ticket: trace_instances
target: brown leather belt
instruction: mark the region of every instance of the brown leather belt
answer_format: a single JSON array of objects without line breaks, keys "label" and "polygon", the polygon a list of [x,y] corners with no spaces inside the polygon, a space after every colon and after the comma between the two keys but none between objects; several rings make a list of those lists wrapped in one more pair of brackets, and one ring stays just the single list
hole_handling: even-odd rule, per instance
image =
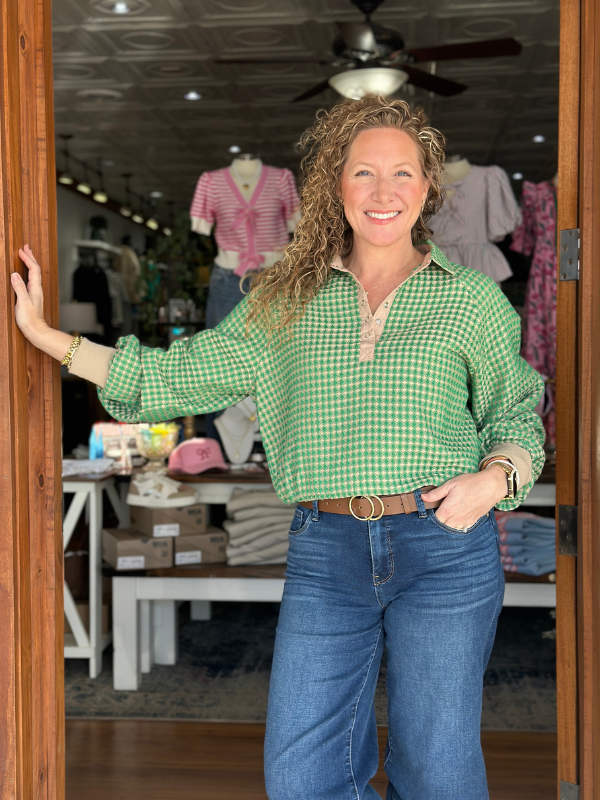
[{"label": "brown leather belt", "polygon": [[[318,510],[331,513],[351,515],[362,521],[373,521],[387,515],[407,514],[419,511],[413,491],[397,495],[385,496],[372,495],[320,500],[318,502]],[[435,502],[424,502],[424,507],[428,509],[440,507],[442,500]],[[309,509],[313,507],[311,502],[306,501],[298,504]],[[422,487],[420,491],[424,493],[433,489],[434,486]]]}]

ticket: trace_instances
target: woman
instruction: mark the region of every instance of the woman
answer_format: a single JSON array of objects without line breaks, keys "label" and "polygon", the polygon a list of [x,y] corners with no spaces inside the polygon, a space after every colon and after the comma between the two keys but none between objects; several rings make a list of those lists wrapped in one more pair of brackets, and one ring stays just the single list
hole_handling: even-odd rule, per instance
[{"label": "woman", "polygon": [[28,287],[14,274],[17,323],[34,344],[59,359],[66,355],[72,371],[96,382],[104,406],[116,419],[153,421],[220,409],[251,395],[257,403],[265,447],[276,490],[284,501],[298,504],[291,528],[286,584],[279,618],[270,689],[265,750],[266,787],[271,800],[335,800],[379,797],[369,783],[378,765],[374,694],[383,646],[388,652],[389,733],[385,764],[390,800],[483,800],[488,797],[479,733],[483,674],[492,645],[504,587],[493,508],[514,509],[524,498],[543,465],[543,427],[534,410],[543,389],[541,378],[519,357],[520,320],[493,281],[477,272],[451,263],[428,239],[427,220],[442,204],[443,137],[404,102],[372,97],[342,103],[320,118],[302,140],[307,148],[301,224],[282,261],[259,276],[248,297],[217,327],[162,351],[141,347],[133,336],[120,340],[116,352],[51,330],[43,323],[39,269],[28,247],[19,254],[30,270]]}]

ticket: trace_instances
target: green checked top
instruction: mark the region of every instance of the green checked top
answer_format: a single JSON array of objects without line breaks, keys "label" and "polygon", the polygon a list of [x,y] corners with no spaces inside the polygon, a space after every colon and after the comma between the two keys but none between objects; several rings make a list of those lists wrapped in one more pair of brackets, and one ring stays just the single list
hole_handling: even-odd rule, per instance
[{"label": "green checked top", "polygon": [[386,323],[369,358],[361,357],[364,318],[361,314],[361,287],[350,272],[337,268],[292,329],[289,338],[268,343],[266,332],[255,326],[245,335],[247,304],[245,299],[217,327],[171,345],[168,351],[143,347],[133,335],[119,340],[100,398],[107,411],[118,420],[151,422],[220,410],[251,395],[257,405],[263,442],[275,489],[285,503],[368,494],[391,495],[446,481],[457,474],[477,471],[481,458],[510,442],[531,454],[532,474],[519,488],[517,498],[497,503],[505,511],[519,506],[544,464],[544,429],[535,409],[544,387],[541,377],[520,356],[520,319],[494,281],[477,271],[450,263],[439,249],[427,241],[432,256],[392,294]]}]

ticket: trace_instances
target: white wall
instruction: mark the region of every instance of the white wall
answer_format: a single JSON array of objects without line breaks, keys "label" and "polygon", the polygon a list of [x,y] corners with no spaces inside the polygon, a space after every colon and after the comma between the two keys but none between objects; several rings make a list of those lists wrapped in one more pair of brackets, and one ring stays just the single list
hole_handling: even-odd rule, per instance
[{"label": "white wall", "polygon": [[75,240],[89,238],[90,232],[89,221],[92,216],[104,216],[108,223],[106,240],[111,244],[120,245],[122,237],[128,234],[131,238],[131,245],[139,253],[144,252],[146,230],[141,226],[133,223],[121,215],[104,208],[99,204],[73,192],[57,184],[58,250],[59,274],[59,294],[60,302],[70,302],[72,298],[72,274],[78,265],[73,261],[73,244]]}]

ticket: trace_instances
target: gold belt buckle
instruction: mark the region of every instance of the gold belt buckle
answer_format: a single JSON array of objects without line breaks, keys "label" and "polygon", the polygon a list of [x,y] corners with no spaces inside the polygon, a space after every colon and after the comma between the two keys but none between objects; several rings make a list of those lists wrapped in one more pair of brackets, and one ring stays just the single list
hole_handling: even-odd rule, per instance
[{"label": "gold belt buckle", "polygon": [[[382,518],[385,507],[381,498],[376,495],[371,496],[365,495],[357,496],[351,496],[349,503],[349,508],[350,512],[354,518],[360,521],[376,521]],[[363,498],[368,500],[371,506],[371,511],[369,515],[364,517],[358,516],[353,509],[353,501],[356,499],[363,499]],[[378,500],[381,506],[381,511],[378,516],[375,516],[375,506],[372,499]]]}]

